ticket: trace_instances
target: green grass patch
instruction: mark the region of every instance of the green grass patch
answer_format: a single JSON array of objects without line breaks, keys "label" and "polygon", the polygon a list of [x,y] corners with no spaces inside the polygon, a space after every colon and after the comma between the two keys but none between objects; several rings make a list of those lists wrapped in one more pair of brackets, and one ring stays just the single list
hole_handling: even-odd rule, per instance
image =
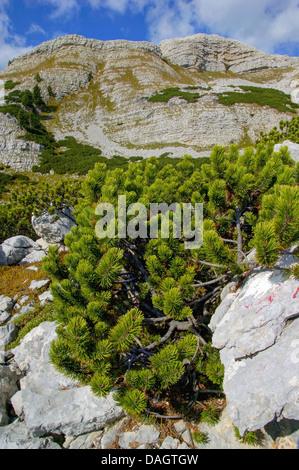
[{"label": "green grass patch", "polygon": [[23,338],[32,330],[38,326],[42,323],[47,321],[49,322],[53,322],[56,320],[53,306],[50,304],[43,307],[38,303],[33,310],[15,319],[13,322],[19,329],[18,334],[16,339],[7,346],[7,350],[18,346]]},{"label": "green grass patch", "polygon": [[200,94],[196,92],[191,93],[186,91],[181,91],[179,87],[171,87],[162,90],[154,95],[148,98],[149,103],[150,102],[168,102],[171,98],[175,97],[179,97],[185,100],[189,103],[193,103],[197,101],[200,97]]},{"label": "green grass patch", "polygon": [[18,180],[22,182],[29,182],[29,177],[20,173],[7,174],[7,173],[0,172],[0,198],[2,197],[3,193],[7,190],[7,186],[8,186],[14,183]]},{"label": "green grass patch", "polygon": [[[42,152],[40,165],[32,167],[33,171],[45,174],[52,170],[57,174],[73,174],[86,175],[89,170],[93,169],[96,163],[105,163],[108,169],[112,169],[122,167],[127,167],[129,163],[129,160],[121,156],[113,156],[112,158],[108,158],[101,155],[102,154],[101,150],[88,145],[77,142],[75,138],[71,136],[68,136],[64,139],[56,142],[52,148],[46,149]],[[141,157],[135,157],[139,159]]]},{"label": "green grass patch", "polygon": [[5,90],[12,90],[16,86],[22,82],[18,81],[14,82],[13,80],[8,80],[6,81],[4,86]]},{"label": "green grass patch", "polygon": [[262,106],[269,106],[276,109],[281,112],[289,112],[296,113],[295,109],[299,108],[298,104],[292,102],[290,95],[278,90],[270,88],[257,87],[251,86],[239,86],[242,92],[234,91],[230,92],[230,91],[218,94],[219,103],[225,105],[230,106],[236,104],[236,103],[255,104]]}]

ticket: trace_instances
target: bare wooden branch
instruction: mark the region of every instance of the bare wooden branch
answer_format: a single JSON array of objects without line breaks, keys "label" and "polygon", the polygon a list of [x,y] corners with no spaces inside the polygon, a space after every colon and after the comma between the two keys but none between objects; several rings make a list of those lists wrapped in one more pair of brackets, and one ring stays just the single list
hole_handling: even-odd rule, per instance
[{"label": "bare wooden branch", "polygon": [[243,238],[241,229],[240,212],[239,205],[237,205],[236,208],[236,218],[237,238],[237,242],[238,254],[237,261],[238,265],[241,261],[242,263],[243,244]]},{"label": "bare wooden branch", "polygon": [[203,287],[214,284],[221,281],[225,279],[231,275],[233,274],[230,272],[227,273],[217,278],[210,281],[200,283],[196,284],[192,284],[192,287]]},{"label": "bare wooden branch", "polygon": [[185,417],[182,415],[171,416],[161,415],[157,413],[148,411],[149,410],[145,410],[146,412],[147,413],[154,416],[158,418],[165,419],[181,419]]},{"label": "bare wooden branch", "polygon": [[166,316],[162,316],[164,317],[150,318],[145,318],[145,321],[148,323],[154,323],[170,321],[172,319]]},{"label": "bare wooden branch", "polygon": [[221,290],[221,286],[218,286],[212,291],[208,293],[204,296],[199,298],[187,303],[188,306],[192,306],[204,301],[217,293]]},{"label": "bare wooden branch", "polygon": [[230,239],[221,238],[222,241],[230,243],[238,244],[238,241]]},{"label": "bare wooden branch", "polygon": [[172,320],[169,326],[169,328],[165,335],[158,341],[156,343],[156,341],[150,344],[144,348],[145,350],[149,351],[162,344],[168,340],[176,329],[180,331],[186,331],[190,328],[190,324],[187,320],[186,322]]},{"label": "bare wooden branch", "polygon": [[192,259],[192,261],[206,266],[218,268],[224,268],[227,266],[215,264],[201,260]]}]

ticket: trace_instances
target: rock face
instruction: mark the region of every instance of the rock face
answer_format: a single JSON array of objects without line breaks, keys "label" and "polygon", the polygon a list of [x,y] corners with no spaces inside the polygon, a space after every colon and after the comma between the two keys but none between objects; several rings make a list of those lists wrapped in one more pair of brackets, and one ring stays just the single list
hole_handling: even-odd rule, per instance
[{"label": "rock face", "polygon": [[20,449],[60,449],[61,447],[53,441],[53,437],[47,437],[42,439],[36,438],[31,438],[26,427],[25,423],[18,420],[1,429],[0,436],[0,449],[7,450],[11,449],[15,450]]},{"label": "rock face", "polygon": [[[214,426],[202,423],[195,427],[206,435],[206,442],[198,445],[193,439],[192,423],[188,423],[183,420],[176,421],[171,436],[162,437],[161,430],[155,426],[141,423],[128,416],[117,406],[110,395],[105,399],[96,399],[90,392],[89,387],[81,386],[57,373],[49,361],[49,347],[56,334],[56,323],[46,322],[41,324],[26,335],[19,346],[11,351],[11,358],[8,363],[0,369],[0,416],[3,420],[0,424],[0,449],[42,449],[46,448],[83,449],[93,448],[100,449],[110,449],[115,447],[123,449],[188,449],[192,448],[207,449],[250,449],[250,446],[237,440],[227,408],[223,411],[219,422]],[[285,438],[274,428],[261,432],[262,441],[256,444],[255,448],[296,448],[299,431],[293,426],[285,426]],[[7,404],[10,404],[16,415],[8,421]],[[56,442],[52,439],[56,437]]]},{"label": "rock face", "polygon": [[48,212],[45,212],[38,217],[32,217],[32,225],[35,232],[40,237],[45,241],[50,244],[56,244],[63,243],[66,234],[70,232],[72,228],[76,225],[75,219],[73,218],[70,210],[65,210],[62,212],[56,212],[51,216]]},{"label": "rock face", "polygon": [[210,35],[204,34],[197,34],[183,38],[178,38],[165,40],[160,43],[160,48],[164,57],[171,61],[174,64],[194,69],[200,72],[206,71],[219,72],[225,72],[230,71],[234,73],[242,73],[255,72],[263,69],[272,68],[288,67],[298,64],[297,58],[291,58],[287,56],[276,55],[276,56],[264,53],[254,48],[236,40],[228,39],[222,37],[214,34]]},{"label": "rock face", "polygon": [[63,376],[55,370],[49,360],[49,350],[51,342],[56,338],[56,324],[51,322],[45,322],[26,335],[19,346],[12,350],[14,357],[14,362],[25,376],[20,382],[21,389],[10,399],[18,415],[23,415],[28,431],[32,437],[45,436],[53,433],[77,436],[89,432],[103,428],[109,423],[121,418],[124,414],[123,410],[115,404],[111,394],[104,398],[95,397],[88,386],[79,386],[78,383]]},{"label": "rock face", "polygon": [[196,34],[188,37],[164,40],[158,46],[149,42],[141,41],[114,40],[104,41],[90,39],[77,35],[68,35],[43,43],[24,55],[12,60],[9,66],[9,71],[21,69],[27,66],[28,61],[37,65],[43,60],[59,55],[66,47],[71,52],[80,53],[82,49],[85,61],[93,62],[100,61],[104,55],[112,51],[117,54],[120,50],[139,50],[155,54],[156,56],[168,59],[173,63],[185,67],[195,67],[200,71],[216,71],[225,72],[229,70],[236,73],[243,73],[255,71],[261,68],[289,67],[298,64],[297,58],[263,53],[257,49],[235,40],[229,39],[213,34]]},{"label": "rock face", "polygon": [[31,239],[25,236],[19,235],[20,236],[15,236],[8,239],[3,242],[1,246],[2,250],[5,255],[6,259],[6,265],[12,265],[18,263],[35,250],[40,250],[39,246]]},{"label": "rock face", "polygon": [[[53,119],[43,122],[58,140],[68,135],[101,149],[104,156],[122,155],[126,157],[137,156],[148,157],[169,153],[175,156],[187,154],[194,156],[209,156],[211,148],[216,144],[228,146],[231,142],[246,145],[256,140],[262,131],[267,133],[282,120],[291,119],[291,113],[281,112],[269,107],[249,104],[237,104],[233,106],[225,106],[219,103],[217,94],[232,90],[231,86],[249,85],[276,88],[298,99],[298,59],[285,56],[268,55],[242,43],[212,35],[199,34],[180,39],[163,40],[159,46],[146,42],[93,40],[74,35],[66,36],[42,44],[26,54],[14,60],[0,75],[1,79],[19,79],[21,83],[18,88],[33,88],[36,83],[34,77],[38,69],[42,79],[39,85],[45,100],[49,100],[48,85],[52,88],[56,98],[57,109],[53,114]],[[167,102],[149,102],[147,98],[166,88],[178,87],[182,90],[196,92],[201,96],[192,104],[176,96]],[[17,144],[13,134],[9,146],[5,143],[9,137],[0,137],[0,160],[9,162],[16,167],[21,161],[13,163],[13,154],[6,149]],[[24,159],[24,165],[28,167],[31,161]],[[17,145],[25,145],[19,141]]]},{"label": "rock face", "polygon": [[39,162],[39,154],[41,150],[41,146],[35,143],[22,140],[18,138],[23,132],[18,125],[16,119],[4,114],[0,113],[0,163],[4,165],[8,165],[14,169],[24,171],[31,170],[31,167]]},{"label": "rock face", "polygon": [[9,367],[4,366],[0,366],[0,426],[4,426],[9,424],[9,418],[7,413],[6,404],[14,394],[18,391],[18,387],[17,383],[19,379],[18,375],[9,369]]},{"label": "rock face", "polygon": [[299,281],[292,277],[286,278],[282,270],[254,270],[239,289],[234,293],[228,294],[215,312],[210,325],[213,332],[213,346],[220,349],[221,360],[225,367],[225,374],[223,387],[226,395],[228,413],[242,435],[245,431],[260,429],[274,419],[282,419],[299,420],[299,344],[298,340],[299,328]]},{"label": "rock face", "polygon": [[274,147],[274,151],[277,152],[279,151],[281,147],[285,146],[289,148],[288,149],[292,158],[295,162],[299,162],[299,144],[297,144],[288,140],[287,140],[279,144],[275,144]]}]

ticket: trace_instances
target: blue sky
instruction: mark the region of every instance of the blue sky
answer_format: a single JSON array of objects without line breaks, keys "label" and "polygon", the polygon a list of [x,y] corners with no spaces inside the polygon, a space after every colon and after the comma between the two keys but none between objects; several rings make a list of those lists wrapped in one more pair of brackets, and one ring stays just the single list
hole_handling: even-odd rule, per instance
[{"label": "blue sky", "polygon": [[88,37],[102,40],[121,39],[150,41],[158,44],[163,39],[175,37],[184,37],[188,35],[199,33],[217,34],[239,40],[266,52],[299,56],[299,0],[0,0],[0,70],[6,67],[8,60],[24,53],[42,42],[67,34],[78,34]]}]

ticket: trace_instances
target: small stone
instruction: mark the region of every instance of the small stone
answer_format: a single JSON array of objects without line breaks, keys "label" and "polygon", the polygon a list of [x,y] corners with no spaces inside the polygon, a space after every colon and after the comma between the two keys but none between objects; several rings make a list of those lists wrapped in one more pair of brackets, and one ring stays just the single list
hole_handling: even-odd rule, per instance
[{"label": "small stone", "polygon": [[119,446],[123,449],[131,449],[130,444],[135,441],[137,441],[137,432],[135,431],[129,431],[131,432],[126,432],[121,435],[118,441]]},{"label": "small stone", "polygon": [[76,438],[77,437],[71,436],[67,436],[66,435],[65,440],[63,444],[63,448],[65,449],[69,449],[69,448],[71,444]]},{"label": "small stone", "polygon": [[38,296],[38,297],[40,301],[41,306],[43,306],[48,302],[53,301],[53,297],[51,293],[51,291],[47,291],[42,294]]},{"label": "small stone", "polygon": [[19,389],[11,398],[11,403],[17,416],[21,416],[23,410],[22,401],[22,393]]},{"label": "small stone", "polygon": [[13,309],[15,302],[14,300],[7,296],[3,295],[1,295],[0,298],[0,312],[8,311],[9,313]]},{"label": "small stone", "polygon": [[61,211],[55,212],[52,216],[47,212],[42,213],[39,217],[32,217],[32,224],[33,228],[38,236],[48,243],[51,244],[63,243],[66,234],[70,232],[71,230],[76,224],[70,210],[65,208]]},{"label": "small stone", "polygon": [[0,325],[2,325],[11,317],[11,313],[6,311],[2,312],[0,312]]},{"label": "small stone", "polygon": [[186,429],[186,423],[182,420],[179,421],[175,423],[174,422],[174,427],[177,433],[179,434],[183,433]]},{"label": "small stone", "polygon": [[9,325],[1,326],[0,329],[0,350],[2,349],[15,339],[17,335],[18,329],[15,325],[11,324],[7,324]]},{"label": "small stone", "polygon": [[112,445],[115,440],[116,440],[120,433],[121,428],[124,426],[129,419],[126,417],[121,420],[112,425],[112,426],[105,429],[101,439],[101,447],[102,449],[106,449]]},{"label": "small stone", "polygon": [[190,448],[185,442],[180,444],[179,444],[177,448],[178,449],[190,449]]},{"label": "small stone", "polygon": [[38,267],[36,266],[28,266],[26,269],[28,270],[37,272],[38,271]]},{"label": "small stone", "polygon": [[103,431],[95,431],[89,434],[88,435],[85,441],[85,448],[88,449],[93,448],[93,447],[97,448],[101,437],[103,433]]},{"label": "small stone", "polygon": [[69,449],[82,449],[86,448],[85,445],[87,438],[89,434],[84,434],[79,436],[69,444]]},{"label": "small stone", "polygon": [[161,446],[160,445],[160,449],[177,449],[180,443],[180,441],[179,440],[174,438],[170,436],[167,436],[164,440]]},{"label": "small stone", "polygon": [[6,240],[2,243],[2,249],[5,254],[7,262],[7,265],[13,265],[18,263],[30,253],[34,250],[39,248],[35,242],[29,238],[25,236],[16,236],[10,238]]},{"label": "small stone", "polygon": [[25,295],[26,296],[22,296],[19,300],[19,304],[22,305],[29,300],[29,296]]},{"label": "small stone", "polygon": [[22,265],[27,264],[40,262],[46,255],[46,253],[42,250],[34,250],[31,252],[22,259],[19,263],[19,265]]},{"label": "small stone", "polygon": [[43,280],[37,281],[33,280],[30,285],[29,288],[29,289],[33,290],[35,289],[39,289],[50,283],[50,280]]},{"label": "small stone", "polygon": [[137,432],[136,441],[140,443],[147,443],[151,444],[155,443],[158,439],[161,433],[157,430],[155,426],[151,425],[142,425]]},{"label": "small stone", "polygon": [[193,445],[192,439],[189,429],[186,429],[181,435],[182,438],[185,442],[191,446]]}]

